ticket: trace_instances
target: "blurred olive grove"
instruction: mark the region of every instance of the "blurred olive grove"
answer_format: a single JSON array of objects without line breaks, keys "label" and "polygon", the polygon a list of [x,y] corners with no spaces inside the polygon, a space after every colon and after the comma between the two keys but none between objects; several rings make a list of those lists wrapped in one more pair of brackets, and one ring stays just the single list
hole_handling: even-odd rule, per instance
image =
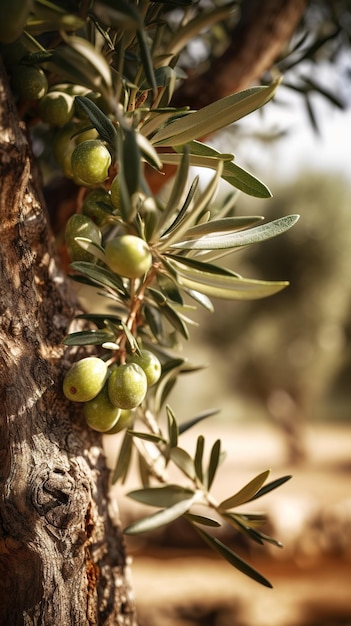
[{"label": "blurred olive grove", "polygon": [[[304,172],[292,181],[283,185],[273,183],[274,198],[263,202],[264,214],[271,219],[282,213],[297,212],[302,216],[297,227],[288,233],[283,241],[276,239],[271,242],[270,254],[265,256],[260,245],[243,252],[233,259],[233,266],[243,270],[246,274],[260,276],[269,275],[278,280],[285,276],[290,282],[290,287],[269,300],[237,303],[234,307],[226,302],[217,307],[215,322],[209,315],[202,315],[199,340],[211,344],[211,362],[216,363],[219,384],[249,406],[247,410],[242,409],[236,417],[273,419],[286,434],[290,460],[297,460],[304,455],[304,429],[308,420],[348,420],[350,400],[349,372],[350,364],[350,314],[351,310],[350,259],[351,230],[350,183],[343,176]],[[239,213],[252,212],[252,200],[246,201],[243,197],[238,200]]]}]

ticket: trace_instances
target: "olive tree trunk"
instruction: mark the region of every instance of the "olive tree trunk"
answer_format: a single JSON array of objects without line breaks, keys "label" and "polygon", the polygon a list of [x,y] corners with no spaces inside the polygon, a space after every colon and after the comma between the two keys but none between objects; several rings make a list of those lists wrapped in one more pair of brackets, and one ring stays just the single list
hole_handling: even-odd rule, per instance
[{"label": "olive tree trunk", "polygon": [[0,624],[6,626],[28,625],[55,626],[112,625],[130,626],[136,624],[134,604],[122,535],[117,512],[113,511],[108,499],[108,474],[102,449],[100,436],[84,428],[79,410],[62,396],[62,380],[70,356],[61,343],[75,310],[75,301],[59,268],[25,128],[19,120],[1,66],[0,71],[0,469]]}]

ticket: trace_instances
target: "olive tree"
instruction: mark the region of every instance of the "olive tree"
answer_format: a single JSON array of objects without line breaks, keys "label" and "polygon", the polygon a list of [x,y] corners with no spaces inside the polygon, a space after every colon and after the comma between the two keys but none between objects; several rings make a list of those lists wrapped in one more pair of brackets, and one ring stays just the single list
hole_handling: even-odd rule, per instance
[{"label": "olive tree", "polygon": [[[141,487],[128,495],[156,509],[155,513],[133,522],[124,531],[130,534],[148,531],[182,516],[208,545],[239,570],[268,587],[271,583],[211,532],[225,522],[259,543],[281,544],[263,532],[264,516],[235,510],[284,483],[288,476],[268,481],[268,469],[219,503],[210,489],[224,454],[219,438],[208,451],[203,435],[198,437],[192,454],[182,447],[181,433],[213,414],[207,411],[179,423],[167,399],[180,375],[197,369],[176,349],[182,339],[188,340],[194,305],[214,312],[213,300],[270,297],[288,284],[244,278],[224,265],[227,253],[284,233],[299,218],[295,214],[264,223],[261,217],[240,217],[234,212],[237,190],[258,197],[270,197],[267,186],[235,162],[233,154],[222,154],[200,139],[238,120],[274,98],[280,79],[223,97],[197,111],[171,104],[175,86],[185,76],[178,58],[191,38],[221,20],[231,20],[237,2],[206,8],[183,0],[175,2],[81,1],[13,0],[0,6],[1,64],[0,68],[1,268],[0,416],[2,461],[0,514],[1,624],[136,624],[136,615],[117,503],[109,501],[109,484],[125,479],[131,462],[139,463]],[[68,214],[54,215],[55,200],[42,189],[59,180],[61,190],[70,182],[71,202]],[[108,472],[102,446],[102,435],[120,432],[121,445],[112,474]],[[169,194],[155,194],[150,183],[151,173],[159,177],[169,164],[176,172]],[[93,303],[98,292],[104,302],[101,309],[82,307],[73,284],[83,285]],[[212,171],[209,181],[201,188],[198,177],[190,178],[193,165]],[[219,206],[215,194],[222,178],[234,189]],[[168,478],[168,466],[176,465],[184,479],[175,485]],[[53,236],[52,224],[64,220],[64,228]]]}]

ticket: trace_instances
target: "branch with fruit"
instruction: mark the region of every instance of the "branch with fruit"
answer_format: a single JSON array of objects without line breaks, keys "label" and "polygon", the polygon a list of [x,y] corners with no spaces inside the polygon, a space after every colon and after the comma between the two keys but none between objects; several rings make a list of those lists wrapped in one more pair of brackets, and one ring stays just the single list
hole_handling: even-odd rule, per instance
[{"label": "branch with fruit", "polygon": [[[264,184],[236,163],[232,154],[222,154],[200,139],[233,123],[266,104],[275,94],[279,81],[267,87],[255,87],[226,97],[198,111],[172,107],[171,100],[181,70],[179,66],[179,40],[171,28],[172,3],[145,2],[142,13],[134,3],[119,0],[117,9],[111,1],[93,2],[87,15],[81,2],[77,11],[63,12],[58,2],[37,1],[17,39],[2,44],[2,51],[20,109],[34,136],[43,137],[52,168],[74,181],[79,191],[76,213],[69,218],[65,230],[65,241],[71,262],[70,278],[103,297],[107,305],[100,312],[88,311],[79,316],[87,322],[87,329],[66,335],[65,346],[95,346],[96,354],[73,362],[65,377],[62,391],[69,400],[81,403],[87,426],[105,434],[124,432],[112,481],[125,481],[134,451],[138,458],[142,488],[129,494],[132,498],[160,509],[153,515],[133,523],[125,532],[144,532],[183,516],[209,545],[240,570],[267,586],[271,583],[204,528],[230,524],[258,543],[280,543],[260,531],[265,516],[233,511],[240,505],[254,500],[282,484],[288,476],[266,484],[269,471],[263,472],[238,492],[219,503],[210,491],[218,468],[224,457],[219,440],[212,446],[207,464],[204,460],[205,440],[199,435],[193,457],[178,443],[182,433],[215,412],[200,414],[179,425],[167,399],[177,379],[184,373],[197,370],[177,350],[181,338],[188,340],[193,311],[198,305],[213,313],[213,299],[249,299],[274,295],[288,284],[244,278],[225,265],[229,253],[282,234],[296,223],[298,215],[286,216],[268,223],[258,216],[238,217],[235,207],[238,190],[256,197],[270,197],[270,192]],[[168,194],[152,194],[145,173],[146,164],[162,176],[163,165],[175,165],[176,174]],[[216,10],[195,14],[182,43],[216,19]],[[169,484],[167,469],[171,462],[184,474],[184,485]],[[197,175],[191,179],[193,165],[213,171],[210,179],[204,186]],[[219,202],[216,195],[222,179],[231,184],[234,191]],[[178,8],[187,20],[187,10],[180,2]],[[166,416],[166,428],[160,427]]]}]

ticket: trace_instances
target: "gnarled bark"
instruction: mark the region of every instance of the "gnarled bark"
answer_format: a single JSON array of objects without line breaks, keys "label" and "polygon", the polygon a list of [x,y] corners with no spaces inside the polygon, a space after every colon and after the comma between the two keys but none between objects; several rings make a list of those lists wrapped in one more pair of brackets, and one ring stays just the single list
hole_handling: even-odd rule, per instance
[{"label": "gnarled bark", "polygon": [[8,626],[27,625],[62,626],[115,625],[132,626],[136,621],[123,541],[118,517],[109,510],[108,493],[108,474],[102,449],[100,436],[84,428],[79,410],[62,396],[62,378],[69,361],[61,343],[75,309],[75,301],[56,262],[54,241],[51,236],[39,187],[35,178],[29,143],[12,101],[3,71],[0,67],[0,242],[0,591],[0,624]]}]

